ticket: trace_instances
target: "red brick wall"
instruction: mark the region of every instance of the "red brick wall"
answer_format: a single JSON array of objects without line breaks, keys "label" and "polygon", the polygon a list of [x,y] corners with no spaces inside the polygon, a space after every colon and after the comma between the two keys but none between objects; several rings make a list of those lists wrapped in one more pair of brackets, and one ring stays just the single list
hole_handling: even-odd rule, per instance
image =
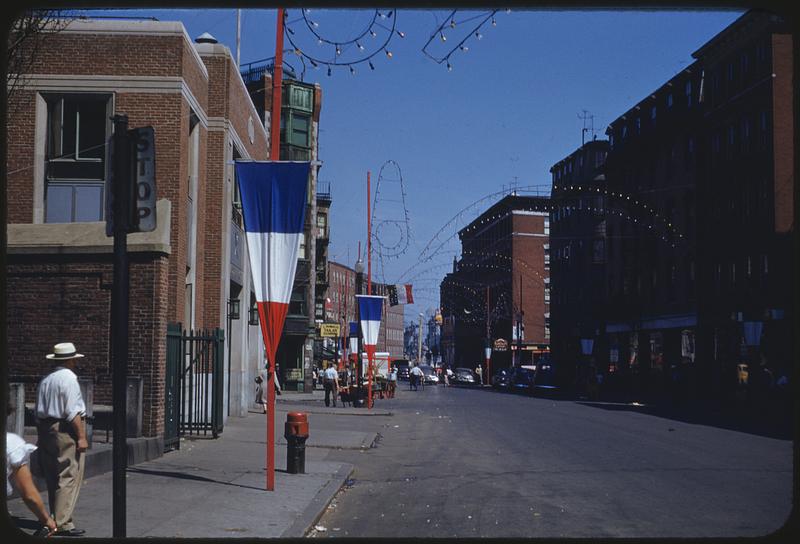
[{"label": "red brick wall", "polygon": [[33,219],[34,150],[35,146],[35,113],[36,93],[22,90],[18,90],[12,103],[9,104],[6,135],[7,153],[7,210],[9,223],[31,223]]},{"label": "red brick wall", "polygon": [[[38,255],[26,256],[13,254],[8,257],[7,277],[8,295],[8,370],[10,381],[26,381],[26,401],[34,401],[36,384],[53,366],[45,357],[57,342],[71,341],[85,357],[79,361],[78,375],[92,379],[95,385],[94,398],[96,404],[111,404],[111,336],[110,321],[113,268],[110,255]],[[167,294],[167,256],[135,253],[131,255],[130,274],[129,351],[128,375],[144,377],[144,398],[143,415],[145,436],[156,436],[163,432],[164,374],[166,352]]]},{"label": "red brick wall", "polygon": [[793,223],[794,189],[794,127],[793,64],[792,35],[776,34],[772,36],[773,64],[773,73],[777,76],[773,78],[773,132],[774,158],[775,232],[784,233],[791,231]]},{"label": "red brick wall", "polygon": [[[524,332],[524,342],[548,343],[550,339],[545,339],[544,332],[544,314],[547,310],[544,301],[544,284],[543,279],[548,277],[548,273],[544,269],[544,245],[549,241],[549,237],[533,236],[514,236],[512,243],[513,264],[512,269],[512,294],[515,305],[519,306],[520,294],[520,275],[522,279],[522,301]],[[513,232],[520,233],[543,233],[545,216],[513,215]]]}]

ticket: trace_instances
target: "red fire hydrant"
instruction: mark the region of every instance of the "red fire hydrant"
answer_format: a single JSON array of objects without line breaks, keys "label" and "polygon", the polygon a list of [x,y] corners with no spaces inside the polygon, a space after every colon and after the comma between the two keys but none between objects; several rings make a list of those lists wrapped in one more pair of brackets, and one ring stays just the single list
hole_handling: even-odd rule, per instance
[{"label": "red fire hydrant", "polygon": [[305,442],[309,435],[308,419],[306,413],[298,412],[289,412],[287,415],[287,420],[285,424],[285,437],[287,441],[287,472],[291,474],[305,474]]}]

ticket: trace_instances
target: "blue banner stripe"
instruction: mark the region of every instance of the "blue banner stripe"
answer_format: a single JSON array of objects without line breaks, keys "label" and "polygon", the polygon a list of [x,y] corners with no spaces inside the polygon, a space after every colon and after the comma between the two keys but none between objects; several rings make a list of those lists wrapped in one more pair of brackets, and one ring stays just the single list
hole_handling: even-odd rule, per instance
[{"label": "blue banner stripe", "polygon": [[349,323],[350,329],[350,336],[358,336],[358,323],[356,322],[351,322]]},{"label": "blue banner stripe", "polygon": [[360,316],[361,321],[375,321],[380,322],[382,317],[382,309],[383,297],[362,296],[358,296]]},{"label": "blue banner stripe", "polygon": [[302,233],[306,203],[308,179],[310,166],[310,162],[235,162],[236,170],[241,197],[246,232]]}]

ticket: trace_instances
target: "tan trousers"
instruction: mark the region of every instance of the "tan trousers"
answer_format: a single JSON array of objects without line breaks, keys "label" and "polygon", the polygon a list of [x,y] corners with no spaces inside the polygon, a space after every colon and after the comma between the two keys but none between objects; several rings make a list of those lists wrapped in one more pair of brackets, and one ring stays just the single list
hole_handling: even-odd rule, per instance
[{"label": "tan trousers", "polygon": [[74,528],[72,516],[82,484],[84,471],[85,455],[77,452],[77,437],[69,422],[47,420],[38,425],[38,455],[40,466],[47,484],[50,509],[59,530],[68,530]]}]

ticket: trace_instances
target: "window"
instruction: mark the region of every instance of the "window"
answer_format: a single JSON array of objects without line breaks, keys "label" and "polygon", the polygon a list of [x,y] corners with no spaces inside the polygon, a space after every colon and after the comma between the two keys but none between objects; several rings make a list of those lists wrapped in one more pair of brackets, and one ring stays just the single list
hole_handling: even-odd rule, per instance
[{"label": "window", "polygon": [[327,215],[325,214],[321,214],[321,213],[317,215],[317,226],[321,229],[325,229],[327,225]]},{"label": "window", "polygon": [[544,221],[544,234],[549,236],[550,232],[550,223],[548,218],[545,218]]},{"label": "window", "polygon": [[657,107],[658,106],[654,105],[651,108],[651,116],[650,114],[652,126],[655,126],[657,114]]},{"label": "window", "polygon": [[622,128],[621,136],[623,140],[624,139],[627,138],[627,125],[623,125]]},{"label": "window", "polygon": [[298,252],[298,259],[306,259],[307,255],[306,242],[305,233],[300,233],[300,244]]},{"label": "window", "polygon": [[673,104],[673,97],[672,93],[668,93],[666,97],[666,101],[667,107],[671,108]]},{"label": "window", "polygon": [[111,133],[110,116],[110,97],[106,95],[85,94],[65,95],[44,95],[47,105],[47,141],[45,171],[45,222],[72,222],[99,221],[103,219],[105,177],[106,173],[106,143]]},{"label": "window", "polygon": [[766,148],[768,140],[768,119],[766,111],[761,111],[759,118],[759,126],[760,130],[759,139],[759,143],[762,149]]},{"label": "window", "polygon": [[310,115],[293,112],[291,114],[291,127],[289,137],[287,143],[304,147],[310,147],[310,141],[309,137],[310,133]]},{"label": "window", "polygon": [[687,81],[685,87],[685,93],[687,101],[687,107],[691,107],[692,105],[692,85],[691,81]]},{"label": "window", "polygon": [[304,289],[299,289],[297,290],[293,290],[291,294],[289,307],[288,312],[289,315],[306,315],[306,308],[305,293]]},{"label": "window", "polygon": [[712,137],[712,151],[715,153],[719,153],[720,149],[720,136],[719,132],[716,132]]},{"label": "window", "polygon": [[601,264],[605,262],[605,243],[604,239],[597,239],[593,241],[593,257],[592,261],[596,264]]},{"label": "window", "polygon": [[636,133],[636,134],[640,134],[641,130],[641,118],[639,117],[637,117],[635,121]]}]

